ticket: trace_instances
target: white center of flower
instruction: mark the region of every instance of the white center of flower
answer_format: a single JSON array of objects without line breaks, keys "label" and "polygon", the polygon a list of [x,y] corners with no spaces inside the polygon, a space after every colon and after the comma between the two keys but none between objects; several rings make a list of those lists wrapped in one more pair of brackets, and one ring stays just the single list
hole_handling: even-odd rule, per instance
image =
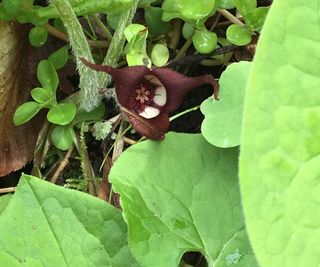
[{"label": "white center of flower", "polygon": [[159,106],[161,106],[161,107],[165,105],[167,101],[167,97],[166,90],[164,86],[159,79],[152,75],[146,75],[145,78],[146,79],[157,87],[155,91],[155,95],[153,99],[154,103]]},{"label": "white center of flower", "polygon": [[155,117],[159,115],[160,114],[160,110],[154,107],[148,106],[146,105],[144,110],[143,111],[139,113],[139,115],[147,119],[150,119]]}]

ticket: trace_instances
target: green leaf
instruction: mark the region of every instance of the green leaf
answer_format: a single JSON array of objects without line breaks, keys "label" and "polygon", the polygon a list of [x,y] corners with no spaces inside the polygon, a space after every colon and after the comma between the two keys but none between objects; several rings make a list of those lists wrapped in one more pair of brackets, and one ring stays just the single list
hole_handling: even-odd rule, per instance
[{"label": "green leaf", "polygon": [[201,105],[201,112],[206,116],[201,127],[201,131],[206,140],[215,146],[224,148],[228,147],[232,147],[240,145],[240,140],[242,116],[244,105],[245,89],[252,63],[243,61],[244,62],[234,63],[228,66],[226,70],[222,74],[219,81],[219,101],[210,98],[204,101]]},{"label": "green leaf", "polygon": [[206,19],[208,17],[213,13],[216,6],[216,0],[203,0],[199,1],[187,0],[165,0],[162,5],[163,13],[163,17],[161,18],[165,21],[168,21],[174,18],[181,18],[188,22],[192,22],[196,23],[196,21],[201,21],[200,24],[202,24]]},{"label": "green leaf", "polygon": [[126,226],[121,216],[121,212],[107,203],[84,193],[73,190],[66,189],[27,175],[22,175],[17,190],[5,211],[0,218],[0,266],[7,266],[87,266],[106,266],[125,267],[138,266],[133,259],[128,248],[126,238]]},{"label": "green leaf", "polygon": [[248,13],[255,9],[257,6],[257,0],[234,0],[236,5],[236,7],[240,12],[244,17],[247,13]]},{"label": "green leaf", "polygon": [[169,22],[165,22],[161,20],[161,18],[163,11],[161,8],[157,7],[146,7],[145,10],[144,15],[147,27],[150,34],[155,36],[159,35],[163,35],[167,33],[170,29],[171,28],[171,24]]},{"label": "green leaf", "polygon": [[12,197],[12,194],[7,194],[0,197],[0,215],[1,215],[8,205]]},{"label": "green leaf", "polygon": [[37,77],[39,81],[44,89],[49,89],[52,93],[54,95],[56,94],[56,90],[58,86],[59,82],[59,79],[56,71],[52,63],[48,60],[43,60],[41,61],[40,61],[37,67]]},{"label": "green leaf", "polygon": [[235,8],[235,0],[219,0],[219,8],[227,9],[231,9]]},{"label": "green leaf", "polygon": [[320,133],[319,129],[320,115],[320,96],[319,92],[320,84],[319,70],[320,54],[319,1],[285,0],[273,1],[259,41],[247,88],[242,135],[242,146],[240,160],[240,177],[243,205],[250,238],[261,267],[277,267],[281,266],[310,267],[319,266],[320,252],[318,245],[320,237],[319,228],[320,221],[319,210],[320,189],[319,184],[320,162]]},{"label": "green leaf", "polygon": [[13,121],[15,125],[20,125],[28,121],[34,117],[39,111],[41,109],[41,105],[40,107],[39,103],[32,101],[28,102],[27,102],[19,106],[16,110],[13,116]]},{"label": "green leaf", "polygon": [[38,47],[39,47],[45,44],[47,40],[48,36],[48,31],[46,27],[44,26],[34,26],[29,32],[29,41],[33,46]]},{"label": "green leaf", "polygon": [[55,105],[51,108],[47,114],[47,118],[49,122],[60,125],[65,125],[71,122],[75,116],[76,112],[76,106],[73,102],[70,102],[66,103],[60,103]]},{"label": "green leaf", "polygon": [[76,114],[72,122],[73,124],[74,125],[75,125],[81,122],[94,121],[98,121],[102,119],[104,117],[105,113],[105,104],[103,103],[101,103],[98,107],[93,110],[89,112],[87,112],[84,110],[79,110]]},{"label": "green leaf", "polygon": [[109,27],[115,30],[117,28],[121,14],[121,12],[108,12],[107,19],[107,23]]},{"label": "green leaf", "polygon": [[162,67],[163,66],[168,62],[169,56],[169,51],[166,45],[162,44],[156,44],[153,48],[151,54],[151,60],[154,65],[158,67]]},{"label": "green leaf", "polygon": [[72,127],[69,125],[65,126],[61,126],[59,125],[57,126],[52,129],[50,137],[51,137],[51,140],[54,146],[61,150],[67,150],[72,147],[73,141],[73,137],[74,133]]},{"label": "green leaf", "polygon": [[21,4],[21,0],[3,0],[3,7],[5,11],[8,15],[13,16],[17,14],[19,12]]},{"label": "green leaf", "polygon": [[56,70],[58,70],[64,67],[68,60],[68,45],[66,45],[57,50],[48,57],[48,60],[52,63]]},{"label": "green leaf", "polygon": [[192,33],[193,35],[195,29],[194,28],[191,24],[187,23],[184,23],[183,27],[182,28],[182,34],[185,39],[187,39],[192,36]]},{"label": "green leaf", "polygon": [[39,87],[38,87],[31,90],[31,95],[33,99],[37,102],[42,104],[51,100],[51,95],[49,90]]},{"label": "green leaf", "polygon": [[234,24],[231,24],[227,29],[226,34],[227,40],[236,45],[241,46],[245,45],[251,42],[251,32],[246,29],[246,27]]},{"label": "green leaf", "polygon": [[206,54],[210,53],[216,48],[217,44],[217,35],[213,32],[208,31],[208,30],[204,28],[200,31],[201,30],[195,30],[195,32],[193,36],[193,44],[195,48],[198,52],[202,54]]},{"label": "green leaf", "polygon": [[261,30],[268,12],[269,11],[269,7],[260,7],[253,10],[247,14],[245,16],[245,23],[249,30],[254,31],[259,31]]},{"label": "green leaf", "polygon": [[237,266],[252,267],[257,266],[250,247],[244,228],[237,176],[237,169],[238,149],[220,149],[209,145],[201,135],[168,133],[162,142],[146,141],[133,146],[126,150],[117,160],[111,170],[110,176],[114,189],[121,194],[121,203],[128,226],[129,232],[129,242],[132,252],[142,266],[164,267],[177,267],[180,259],[184,252],[191,251],[200,251],[206,258],[209,266],[226,266],[226,261],[230,262],[231,257],[238,248],[241,257]]},{"label": "green leaf", "polygon": [[131,24],[127,26],[124,31],[124,34],[126,38],[129,43],[134,40],[132,39],[140,33],[143,32],[147,32],[147,28],[144,26],[140,24]]}]

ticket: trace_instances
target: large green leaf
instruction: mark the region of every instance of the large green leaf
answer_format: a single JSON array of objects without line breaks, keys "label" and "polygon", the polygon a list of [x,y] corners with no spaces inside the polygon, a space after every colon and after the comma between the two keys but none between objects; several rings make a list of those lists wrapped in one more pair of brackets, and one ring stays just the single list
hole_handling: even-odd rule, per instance
[{"label": "large green leaf", "polygon": [[0,216],[1,214],[6,208],[10,201],[12,197],[12,194],[7,194],[0,197]]},{"label": "large green leaf", "polygon": [[205,256],[210,266],[227,266],[238,261],[238,266],[252,267],[257,266],[245,232],[239,193],[237,174],[238,149],[222,149],[216,148],[207,143],[201,135],[169,133],[163,142],[146,141],[133,146],[124,152],[116,162],[111,171],[110,178],[116,191],[121,193],[121,202],[129,230],[129,242],[132,252],[143,266],[162,267],[177,267],[180,259],[184,252],[191,251],[199,251]]},{"label": "large green leaf", "polygon": [[240,145],[240,140],[242,117],[245,93],[245,89],[252,63],[243,61],[238,63],[230,64],[222,74],[219,81],[220,88],[219,93],[220,98],[219,101],[214,100],[212,97],[204,101],[201,105],[201,112],[206,116],[201,126],[202,133],[206,140],[212,144],[219,147],[232,147]]},{"label": "large green leaf", "polygon": [[241,187],[244,210],[250,238],[258,259],[262,267],[307,267],[319,266],[320,254],[319,244],[320,236],[320,188],[319,184],[320,164],[320,80],[319,71],[320,53],[319,0],[306,1],[298,0],[279,0],[274,2],[266,21],[257,49],[256,57],[248,84],[245,108],[240,163]]},{"label": "large green leaf", "polygon": [[28,175],[22,175],[17,190],[9,204],[0,217],[0,266],[65,266],[91,266],[95,267],[116,266],[137,266],[130,253],[126,241],[126,226],[121,217],[121,212],[105,202],[80,192],[62,188]]}]

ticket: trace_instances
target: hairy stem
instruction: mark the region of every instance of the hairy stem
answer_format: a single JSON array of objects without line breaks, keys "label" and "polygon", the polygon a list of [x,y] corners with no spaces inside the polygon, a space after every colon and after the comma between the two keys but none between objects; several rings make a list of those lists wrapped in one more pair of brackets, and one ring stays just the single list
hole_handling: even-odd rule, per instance
[{"label": "hairy stem", "polygon": [[52,6],[56,8],[63,23],[67,31],[69,38],[70,44],[72,48],[76,61],[77,66],[80,77],[80,81],[79,85],[80,89],[80,107],[87,111],[91,111],[92,110],[99,105],[102,97],[99,93],[99,88],[102,88],[102,84],[99,81],[97,72],[83,65],[84,64],[80,61],[80,57],[83,57],[92,62],[93,60],[91,53],[90,48],[82,29],[81,25],[78,20],[68,0],[51,0]]},{"label": "hairy stem", "polygon": [[[103,64],[115,67],[122,53],[124,44],[125,42],[124,30],[126,26],[130,24],[133,18],[137,8],[139,0],[134,0],[129,10],[125,11],[122,12],[120,17],[118,26],[115,31],[106,56],[103,61]],[[101,72],[97,75],[99,75],[99,83],[102,84],[106,85],[110,84],[111,80],[111,76],[105,73]]]}]

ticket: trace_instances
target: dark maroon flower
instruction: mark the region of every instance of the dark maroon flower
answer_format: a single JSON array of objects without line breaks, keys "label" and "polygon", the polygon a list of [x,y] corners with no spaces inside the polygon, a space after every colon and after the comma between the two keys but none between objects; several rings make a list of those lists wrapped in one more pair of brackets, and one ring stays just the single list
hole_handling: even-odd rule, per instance
[{"label": "dark maroon flower", "polygon": [[188,77],[175,71],[165,68],[154,68],[150,69],[143,66],[138,66],[126,67],[119,69],[104,65],[99,65],[91,63],[82,58],[84,64],[97,71],[102,71],[110,74],[115,82],[116,93],[118,101],[123,112],[127,115],[130,122],[137,132],[151,139],[164,139],[164,134],[168,131],[169,125],[169,117],[168,113],[175,110],[181,103],[186,94],[193,89],[205,84],[211,84],[214,89],[214,98],[218,100],[218,85],[212,75],[206,75],[194,77]]}]

